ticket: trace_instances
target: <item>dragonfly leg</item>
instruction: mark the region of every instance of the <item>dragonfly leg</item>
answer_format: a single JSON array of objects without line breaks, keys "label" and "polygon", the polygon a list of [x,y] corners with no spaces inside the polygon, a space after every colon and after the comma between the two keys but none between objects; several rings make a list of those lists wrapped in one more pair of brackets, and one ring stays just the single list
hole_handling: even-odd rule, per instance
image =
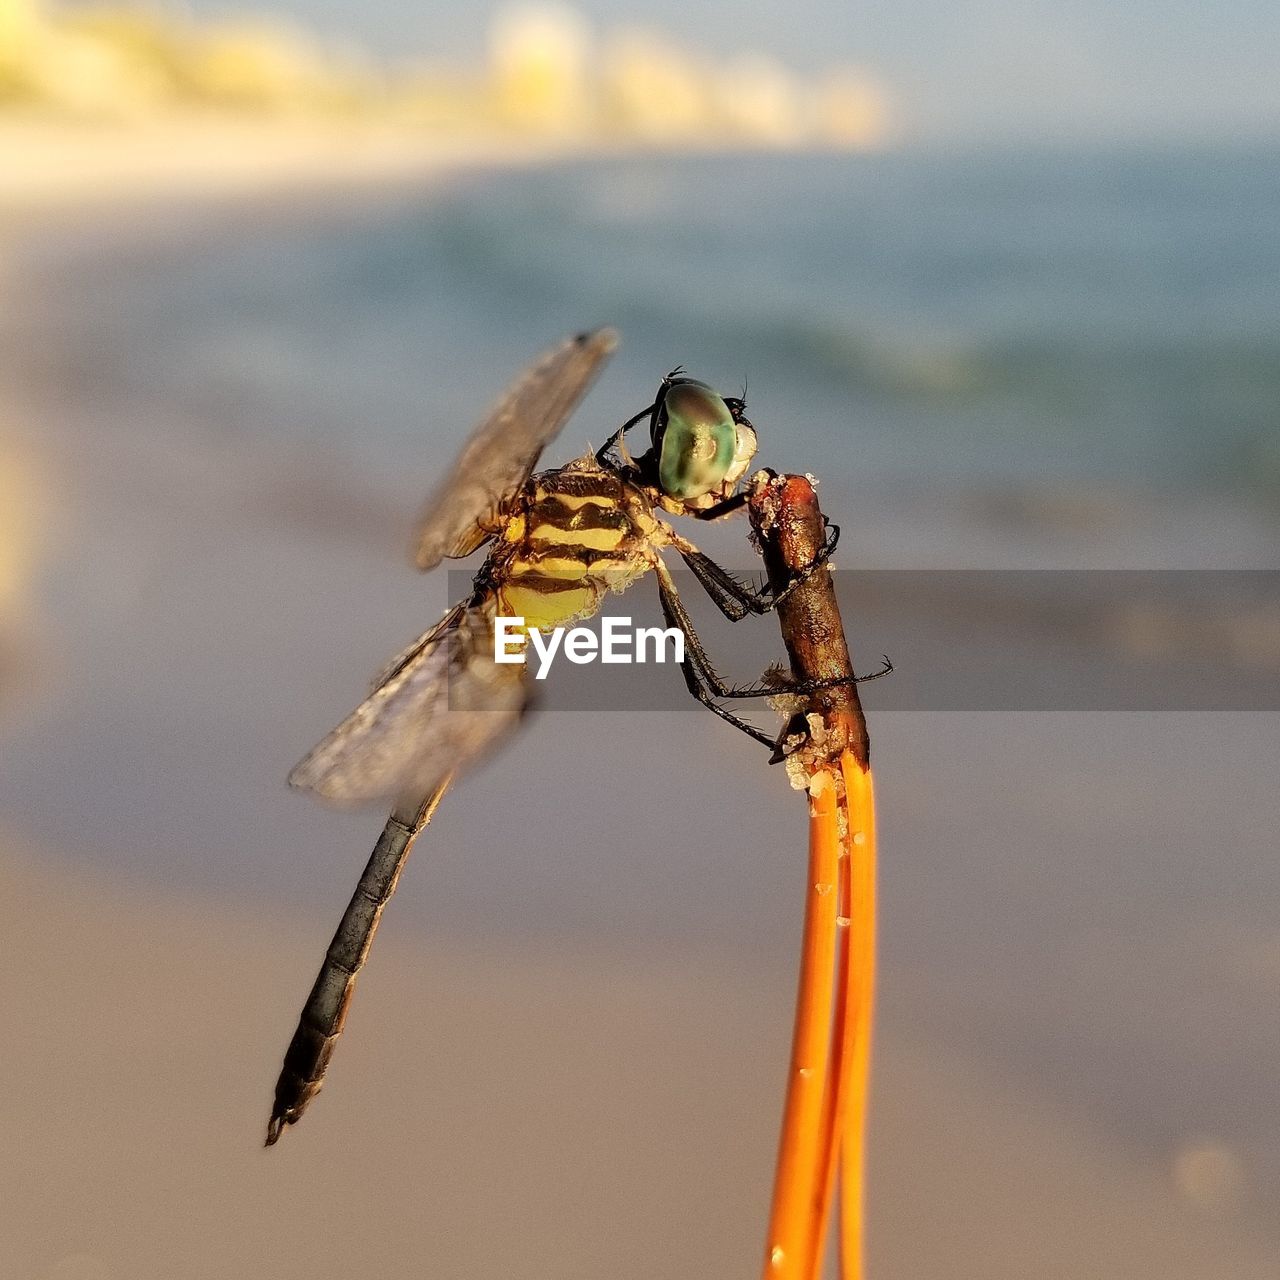
[{"label": "dragonfly leg", "polygon": [[882,667],[877,671],[864,675],[844,675],[818,680],[773,684],[758,684],[750,687],[722,686],[714,691],[717,697],[732,698],[747,698],[770,697],[782,695],[806,695],[837,686],[866,683],[882,678],[893,673],[895,669],[889,655],[882,655]]},{"label": "dragonfly leg", "polygon": [[625,461],[617,455],[616,450],[623,440],[627,431],[652,414],[656,406],[656,401],[626,422],[616,431],[596,453],[596,461],[601,466],[619,472],[630,469]]},{"label": "dragonfly leg", "polygon": [[698,701],[738,729],[776,752],[777,741],[718,703],[716,699],[742,699],[793,695],[802,696],[840,685],[864,683],[891,674],[895,668],[887,655],[883,655],[883,665],[880,670],[864,676],[852,675],[819,680],[773,685],[734,686],[726,684],[715,670],[684,606],[666,566],[659,561],[656,566],[661,604],[668,624],[680,629],[686,640],[686,658],[680,664],[683,677],[690,692]]},{"label": "dragonfly leg", "polygon": [[744,490],[710,507],[692,513],[697,520],[710,521],[720,519],[737,511],[746,506],[749,499],[749,493]]},{"label": "dragonfly leg", "polygon": [[732,621],[739,621],[748,614],[762,615],[773,610],[830,558],[838,543],[840,527],[831,523],[827,539],[817,557],[801,572],[794,574],[781,591],[775,593],[770,586],[755,588],[737,578],[686,540],[676,535],[672,536],[672,544],[721,612]]},{"label": "dragonfly leg", "polygon": [[[739,686],[727,685],[715,670],[684,606],[669,571],[659,560],[655,567],[658,579],[660,598],[666,620],[684,634],[692,671],[710,696],[723,699],[756,698],[784,695],[805,695],[841,685],[868,683],[892,674],[895,668],[887,654],[883,656],[880,670],[864,675],[843,675],[820,680]],[[723,714],[724,708],[713,708]]]},{"label": "dragonfly leg", "polygon": [[679,596],[670,573],[662,562],[656,564],[660,599],[664,615],[669,625],[679,628],[686,640],[686,655],[680,666],[687,688],[696,700],[745,734],[769,748],[773,752],[776,748],[776,740],[716,702],[714,698],[726,696],[718,691],[727,688],[715,672]]}]

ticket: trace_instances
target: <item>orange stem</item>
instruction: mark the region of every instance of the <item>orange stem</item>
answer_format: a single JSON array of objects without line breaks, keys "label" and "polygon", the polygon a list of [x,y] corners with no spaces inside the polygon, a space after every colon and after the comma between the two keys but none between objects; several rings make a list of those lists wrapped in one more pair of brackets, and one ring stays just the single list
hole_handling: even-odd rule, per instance
[{"label": "orange stem", "polygon": [[[838,1170],[843,1166],[841,1239],[845,1242],[842,1255],[842,1280],[862,1280],[862,1197],[874,959],[874,905],[875,835],[870,778],[851,752],[842,753],[844,833],[839,853],[839,912],[837,923],[836,983],[832,1028],[831,1072],[820,1125],[823,1141],[821,1164],[823,1179],[819,1240],[825,1242],[829,1212]],[[820,1251],[810,1280],[818,1280],[822,1270]]]},{"label": "orange stem", "polygon": [[863,1280],[865,1263],[864,1235],[865,1161],[875,976],[876,893],[876,837],[873,784],[870,768],[861,766],[846,750],[841,761],[847,809],[850,891],[844,910],[849,919],[845,969],[839,981],[846,993],[847,1011],[843,1032],[844,1045],[840,1054],[843,1082],[837,1093],[841,1099],[836,1120],[839,1130],[840,1168],[840,1280]]},{"label": "orange stem", "polygon": [[809,875],[798,992],[789,1073],[764,1268],[765,1280],[810,1280],[820,1260],[823,1197],[825,1188],[823,1106],[828,1087],[831,1008],[834,982],[839,846],[836,781],[829,769],[817,772],[810,783]]},{"label": "orange stem", "polygon": [[[847,1029],[849,1002],[851,883],[851,845],[847,837],[849,829],[846,818],[845,833],[840,842],[838,865],[838,901],[834,1007],[831,1020],[830,1074],[820,1124],[822,1144],[817,1167],[821,1178],[821,1198],[818,1234],[820,1243],[810,1280],[818,1280],[822,1272],[822,1260],[841,1149],[840,1122],[847,1086]],[[843,797],[840,806],[848,812]]]}]

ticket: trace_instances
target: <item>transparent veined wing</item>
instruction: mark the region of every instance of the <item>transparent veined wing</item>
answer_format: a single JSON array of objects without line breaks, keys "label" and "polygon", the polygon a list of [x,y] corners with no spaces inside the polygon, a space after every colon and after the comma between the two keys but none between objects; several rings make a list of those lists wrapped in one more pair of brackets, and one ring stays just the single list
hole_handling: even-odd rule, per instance
[{"label": "transparent veined wing", "polygon": [[492,534],[498,509],[529,477],[545,445],[558,433],[618,343],[613,329],[604,328],[576,335],[542,356],[509,388],[490,415],[474,431],[452,471],[440,484],[419,522],[414,541],[414,561],[421,570],[432,569],[444,559],[469,555]]},{"label": "transparent veined wing", "polygon": [[479,757],[516,725],[528,699],[524,664],[499,664],[494,661],[494,621],[497,605],[490,595],[458,605],[385,669],[373,693],[305,756],[289,775],[290,785],[339,804],[360,804],[372,800],[422,797]]}]

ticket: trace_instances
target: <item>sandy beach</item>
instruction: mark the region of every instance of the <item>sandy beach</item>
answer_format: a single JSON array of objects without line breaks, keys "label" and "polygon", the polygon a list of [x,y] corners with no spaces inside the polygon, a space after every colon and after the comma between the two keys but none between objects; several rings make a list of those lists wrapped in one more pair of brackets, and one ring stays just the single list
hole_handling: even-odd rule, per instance
[{"label": "sandy beach", "polygon": [[[0,1280],[208,1280],[430,1273],[434,1277],[740,1277],[758,1272],[782,1092],[803,870],[804,808],[779,776],[703,716],[550,713],[449,800],[392,904],[323,1097],[273,1151],[260,1147],[279,1056],[380,818],[327,812],[284,790],[286,769],[379,665],[444,606],[443,583],[417,580],[399,562],[417,474],[396,483],[343,468],[352,453],[255,440],[250,399],[207,411],[97,377],[116,316],[73,331],[54,322],[98,300],[96,278],[146,277],[159,209],[204,202],[248,237],[260,201],[321,190],[367,201],[406,182],[425,200],[434,176],[530,159],[510,152],[283,129],[274,150],[243,146],[238,126],[138,135],[121,148],[86,130],[60,137],[0,127],[0,201],[14,217],[0,387],[3,460],[21,455],[32,512],[20,605],[10,607],[24,657],[0,710],[0,931],[12,959],[1,1000]],[[1280,1267],[1280,1136],[1274,1127],[1275,995],[1276,715],[879,712],[870,698],[885,848],[882,968],[870,1169],[870,1274],[878,1280],[1202,1280],[1272,1278]],[[960,669],[1006,652],[1049,666],[1040,638],[941,616],[930,624]],[[874,507],[859,507],[845,524],[850,548],[876,544]],[[895,625],[892,604],[856,624],[863,649]],[[608,794],[609,811],[567,807],[575,796]],[[173,252],[203,253],[198,227]],[[126,216],[96,221],[104,195]]]},{"label": "sandy beach", "polygon": [[[62,870],[5,842],[1,926],[20,961],[19,980],[7,983],[3,1120],[11,1166],[0,1230],[5,1278],[293,1277],[429,1270],[437,1276],[738,1276],[755,1271],[767,1195],[791,987],[787,972],[744,969],[735,957],[711,953],[623,960],[598,945],[519,948],[499,939],[430,943],[390,927],[366,979],[328,1090],[302,1126],[270,1153],[258,1147],[276,1056],[315,961],[320,914],[281,920],[234,904],[134,890]],[[885,1033],[878,1047],[873,1156],[871,1263],[876,1276],[1185,1278],[1274,1276],[1275,1246],[1177,1198],[1162,1171],[1135,1161],[1055,1108],[956,1056]],[[414,866],[406,891],[423,892],[430,868]]]}]

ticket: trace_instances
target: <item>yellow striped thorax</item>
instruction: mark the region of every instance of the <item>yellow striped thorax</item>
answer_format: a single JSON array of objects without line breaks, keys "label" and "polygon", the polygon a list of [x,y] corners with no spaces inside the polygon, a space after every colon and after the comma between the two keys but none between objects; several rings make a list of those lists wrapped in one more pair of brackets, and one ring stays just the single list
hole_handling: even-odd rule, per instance
[{"label": "yellow striped thorax", "polygon": [[665,535],[644,492],[603,466],[591,452],[561,468],[532,477],[510,508],[492,561],[500,614],[525,619],[525,627],[546,630],[596,613],[609,590],[620,592],[650,569]]}]

